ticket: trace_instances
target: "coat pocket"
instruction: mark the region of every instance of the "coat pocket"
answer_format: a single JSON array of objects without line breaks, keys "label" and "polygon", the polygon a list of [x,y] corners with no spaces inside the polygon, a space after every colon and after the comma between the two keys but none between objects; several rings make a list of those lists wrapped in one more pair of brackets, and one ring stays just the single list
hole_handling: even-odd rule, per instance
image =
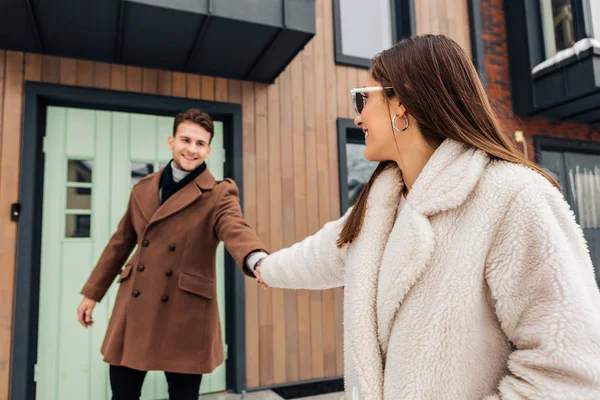
[{"label": "coat pocket", "polygon": [[125,268],[122,270],[118,281],[119,283],[125,280],[130,276],[132,269],[132,264],[130,263],[128,264],[126,264]]},{"label": "coat pocket", "polygon": [[213,299],[214,282],[203,277],[191,274],[185,272],[181,272],[179,276],[178,283],[179,288],[184,291],[189,292],[207,299]]}]

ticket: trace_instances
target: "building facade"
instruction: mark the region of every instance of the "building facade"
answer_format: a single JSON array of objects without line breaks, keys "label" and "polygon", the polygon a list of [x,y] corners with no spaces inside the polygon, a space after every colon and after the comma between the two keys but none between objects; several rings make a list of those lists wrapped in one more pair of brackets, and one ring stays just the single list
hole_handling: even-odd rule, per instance
[{"label": "building facade", "polygon": [[[75,315],[80,289],[123,212],[132,183],[170,160],[165,144],[175,112],[190,107],[203,107],[218,121],[209,168],[218,177],[233,177],[239,185],[244,215],[271,251],[286,247],[312,233],[347,209],[374,167],[362,159],[363,134],[353,127],[349,89],[366,84],[369,57],[402,37],[419,33],[444,33],[455,39],[472,58],[508,132],[528,155],[558,175],[566,195],[581,222],[597,264],[600,215],[600,130],[600,101],[593,67],[598,62],[593,40],[600,17],[589,0],[523,2],[508,0],[388,0],[317,0],[213,1],[115,0],[100,7],[71,2],[63,8],[49,8],[46,2],[7,0],[0,17],[0,399],[108,399],[107,370],[98,353],[117,285],[97,307],[94,327],[88,331],[78,326]],[[255,282],[245,278],[222,248],[218,258],[219,299],[228,360],[203,383],[202,392],[266,388],[313,393],[339,387],[343,373],[342,311],[343,289],[312,291],[259,290]],[[143,399],[167,398],[164,377],[150,374],[143,391]],[[582,52],[541,64],[589,37]],[[573,92],[565,89],[585,80],[585,85]]]}]

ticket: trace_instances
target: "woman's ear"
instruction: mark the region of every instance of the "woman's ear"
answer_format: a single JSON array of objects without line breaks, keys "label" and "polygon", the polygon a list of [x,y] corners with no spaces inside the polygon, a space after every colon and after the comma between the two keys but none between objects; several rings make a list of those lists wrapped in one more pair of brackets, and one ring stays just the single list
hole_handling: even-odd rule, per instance
[{"label": "woman's ear", "polygon": [[406,113],[406,109],[404,105],[400,104],[399,104],[397,108],[397,112],[396,112],[400,117],[404,117],[404,116]]},{"label": "woman's ear", "polygon": [[406,108],[401,104],[397,98],[394,98],[389,100],[390,110],[394,116],[396,114],[400,117],[404,117],[404,116],[406,112]]}]

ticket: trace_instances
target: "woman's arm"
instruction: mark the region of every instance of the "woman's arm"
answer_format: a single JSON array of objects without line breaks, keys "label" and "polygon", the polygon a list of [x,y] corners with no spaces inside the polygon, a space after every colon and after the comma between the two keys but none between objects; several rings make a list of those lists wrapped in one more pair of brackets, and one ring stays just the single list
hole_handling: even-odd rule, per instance
[{"label": "woman's arm", "polygon": [[487,261],[486,277],[495,305],[495,309],[503,330],[515,348],[508,361],[508,374],[501,380],[496,394],[486,399],[600,399],[600,297],[587,247],[581,230],[576,224],[572,213],[559,191],[548,185],[539,185],[523,189],[510,204]]},{"label": "woman's arm", "polygon": [[317,233],[290,247],[276,252],[264,259],[260,265],[260,277],[268,286],[293,289],[313,289],[318,290],[344,286],[344,273],[343,266],[346,248],[339,249],[335,244],[350,210],[343,217],[336,221],[327,223]]}]

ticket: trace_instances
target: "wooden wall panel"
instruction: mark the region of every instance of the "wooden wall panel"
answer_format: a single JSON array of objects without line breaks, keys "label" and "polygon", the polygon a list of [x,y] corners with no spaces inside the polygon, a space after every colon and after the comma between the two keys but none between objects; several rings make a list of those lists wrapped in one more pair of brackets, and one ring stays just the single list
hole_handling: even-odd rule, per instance
[{"label": "wooden wall panel", "polygon": [[[281,177],[282,205],[282,225],[279,233],[282,238],[282,247],[288,247],[296,241],[295,230],[295,201],[294,197],[295,189],[294,151],[293,142],[293,120],[294,110],[292,106],[292,95],[291,68],[288,67],[280,76],[279,84],[280,94],[280,125],[279,130],[281,138],[280,154],[282,167]],[[284,291],[284,297],[285,313],[284,317],[285,325],[285,359],[286,381],[299,381],[299,360],[297,306],[297,293],[293,291]]]},{"label": "wooden wall panel", "polygon": [[215,81],[215,101],[220,102],[227,102],[228,100],[228,83],[227,79],[221,78],[216,78]]},{"label": "wooden wall panel", "polygon": [[228,80],[228,101],[231,103],[241,104],[241,81],[237,80]]},{"label": "wooden wall panel", "polygon": [[54,56],[44,55],[42,63],[42,78],[44,82],[51,83],[59,83],[60,79],[60,58]]},{"label": "wooden wall panel", "polygon": [[[332,29],[326,29],[326,21],[333,21],[333,7],[331,1],[323,1],[322,6],[322,12],[323,16],[319,22],[320,29],[323,33],[323,64],[325,72],[325,122],[324,131],[328,135],[322,135],[327,148],[327,170],[328,174],[324,189],[327,189],[327,218],[321,223],[325,223],[340,216],[339,176],[338,166],[336,125],[337,107],[337,85],[333,43],[334,38]],[[324,341],[323,345],[324,357],[324,376],[337,376],[337,354],[335,325],[337,321],[335,317],[335,300],[336,292],[332,290],[323,291],[323,331]]]},{"label": "wooden wall panel", "polygon": [[156,70],[152,69],[144,69],[142,73],[142,92],[149,94],[156,94],[158,89],[158,75]]},{"label": "wooden wall panel", "polygon": [[[282,192],[282,164],[281,153],[280,98],[278,81],[275,85],[269,85],[267,90],[268,106],[268,146],[262,150],[268,154],[268,161],[269,187],[265,195],[269,194],[269,248],[283,248],[283,239],[282,235],[283,223]],[[273,344],[271,357],[273,358],[273,383],[278,384],[286,382],[287,355],[286,350],[285,298],[283,289],[270,289],[272,305]]]},{"label": "wooden wall panel", "polygon": [[77,72],[76,85],[86,87],[92,87],[94,83],[94,63],[90,61],[84,60],[77,60]]},{"label": "wooden wall panel", "polygon": [[172,96],[172,73],[167,71],[158,71],[158,93],[162,95],[168,96]]},{"label": "wooden wall panel", "polygon": [[[306,53],[296,58],[291,67],[292,95],[292,138],[294,174],[295,178],[294,185],[294,216],[295,240],[300,240],[309,234],[308,221],[308,191],[307,150],[308,146],[307,142],[305,120],[305,104],[310,102],[304,98],[311,96],[304,95],[304,60]],[[308,290],[300,290],[296,292],[297,300],[297,310],[298,360],[298,374],[300,380],[308,380],[312,378],[312,365],[310,321],[310,296]]]},{"label": "wooden wall panel", "polygon": [[201,99],[209,101],[213,101],[215,96],[215,78],[208,76],[201,76]]},{"label": "wooden wall panel", "polygon": [[104,89],[109,89],[111,80],[111,68],[110,64],[104,63],[95,63],[94,74],[94,87]]},{"label": "wooden wall panel", "polygon": [[75,85],[77,77],[77,61],[73,59],[66,59],[64,58],[60,60],[60,83],[64,85]]},{"label": "wooden wall panel", "polygon": [[172,75],[172,95],[176,97],[186,97],[187,93],[187,83],[186,74],[178,72],[174,72]]},{"label": "wooden wall panel", "polygon": [[[13,319],[12,312],[12,301],[8,304],[5,299],[0,305],[0,399],[8,399],[10,370],[11,336],[11,330]],[[1,138],[3,137],[4,129],[3,119],[4,113],[4,97],[6,92],[4,85],[5,81],[6,59],[6,51],[0,49],[0,152],[1,150]],[[12,296],[14,289],[7,277],[13,276],[14,267],[13,263],[0,266],[0,272],[2,276],[0,283],[0,297],[12,300]]]},{"label": "wooden wall panel", "polygon": [[[21,129],[23,90],[23,81],[37,81],[235,103],[242,105],[244,168],[244,215],[271,251],[286,247],[316,232],[323,224],[340,216],[336,119],[354,117],[349,92],[351,88],[366,84],[367,70],[335,65],[332,1],[316,0],[317,34],[272,85],[119,65],[0,50],[0,210],[7,210],[11,203],[17,201]],[[249,278],[246,282],[246,357],[247,387],[254,388],[276,384],[343,375],[343,288],[326,291],[261,290]],[[0,395],[0,400],[8,397],[16,227],[8,218],[8,213],[0,213]],[[418,33],[439,32],[448,34],[470,50],[467,5],[466,0],[451,5],[443,0],[416,0]]]},{"label": "wooden wall panel", "polygon": [[[243,210],[245,218],[251,226],[256,227],[257,223],[256,159],[255,112],[254,85],[249,82],[242,82],[241,87],[242,117],[243,123],[243,142],[244,164],[243,172],[244,188],[244,199]],[[246,312],[246,365],[247,387],[260,387],[261,368],[259,350],[261,338],[259,331],[259,316],[258,287],[254,281],[247,279],[245,287],[246,300],[245,304]]]},{"label": "wooden wall panel", "polygon": [[128,66],[126,69],[126,82],[127,91],[134,92],[142,92],[142,72],[141,68]]},{"label": "wooden wall panel", "polygon": [[[267,248],[271,248],[270,243],[270,187],[271,183],[269,173],[269,145],[267,111],[268,101],[268,85],[257,83],[254,86],[255,93],[256,159],[257,214],[256,228],[259,236]],[[260,290],[259,295],[259,327],[260,341],[259,346],[260,368],[260,380],[261,386],[269,386],[274,384],[274,363],[273,354],[274,348],[273,325],[273,313],[272,290]]]},{"label": "wooden wall panel", "polygon": [[417,32],[419,34],[433,33],[436,34],[444,34],[452,38],[466,50],[467,54],[471,55],[470,30],[468,7],[467,0],[448,1],[444,0],[415,0]]},{"label": "wooden wall panel", "polygon": [[122,91],[127,90],[127,71],[125,66],[121,65],[113,65],[111,68],[111,79],[110,88],[113,90],[118,90]]},{"label": "wooden wall panel", "polygon": [[0,56],[4,70],[0,75],[4,75],[4,90],[0,90],[3,98],[1,110],[3,114],[0,143],[0,210],[5,211],[0,213],[0,356],[0,399],[8,399],[10,370],[14,293],[14,280],[15,276],[17,224],[11,221],[9,211],[12,204],[18,202],[19,194],[19,185],[21,146],[21,128],[23,100],[23,89],[25,56],[22,52],[7,51],[4,56]]},{"label": "wooden wall panel", "polygon": [[28,81],[39,82],[42,78],[42,56],[38,54],[26,54],[25,63],[25,80]]},{"label": "wooden wall panel", "polygon": [[200,76],[191,74],[187,76],[187,95],[189,98],[196,99],[200,99]]}]

